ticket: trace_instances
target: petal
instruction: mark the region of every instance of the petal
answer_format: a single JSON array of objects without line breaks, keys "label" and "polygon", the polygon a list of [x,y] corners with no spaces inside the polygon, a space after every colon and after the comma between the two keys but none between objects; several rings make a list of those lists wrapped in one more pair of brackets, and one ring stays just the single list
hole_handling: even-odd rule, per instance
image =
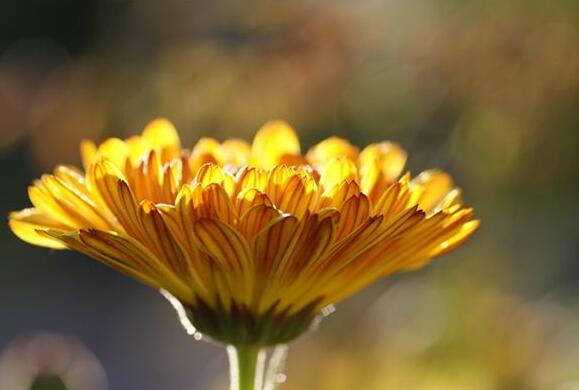
[{"label": "petal", "polygon": [[9,218],[9,225],[13,233],[22,240],[31,244],[56,249],[63,249],[67,247],[64,244],[50,237],[47,237],[38,233],[37,230],[44,230],[51,229],[58,230],[63,232],[70,229],[69,228],[43,213],[39,209],[33,208],[30,208],[19,211],[10,213]]},{"label": "petal", "polygon": [[193,192],[193,203],[198,217],[213,217],[229,224],[234,224],[238,217],[237,213],[230,198],[223,188],[218,184],[213,183],[204,188],[200,187]]},{"label": "petal", "polygon": [[312,210],[317,201],[317,186],[314,179],[307,171],[281,166],[276,166],[270,173],[267,189],[266,193],[272,201],[276,207],[285,212],[293,214],[301,218],[308,210]]},{"label": "petal", "polygon": [[54,197],[48,190],[42,180],[39,180],[33,185],[28,188],[28,195],[30,200],[34,207],[41,211],[45,215],[54,220],[57,220],[70,227],[70,230],[79,227],[79,221],[73,216],[69,215],[68,210],[56,199]]},{"label": "petal", "polygon": [[245,140],[237,139],[228,139],[221,145],[223,164],[232,164],[238,167],[248,164],[251,154],[251,147]]},{"label": "petal", "polygon": [[178,133],[173,124],[168,120],[164,118],[158,118],[147,124],[143,132],[143,138],[150,144],[152,148],[160,150],[166,149],[174,153],[180,152],[181,145]]},{"label": "petal", "polygon": [[308,210],[312,210],[317,201],[317,185],[309,172],[304,170],[291,167],[281,166],[276,166],[269,174],[266,193],[276,207],[285,212],[291,213],[301,218]]},{"label": "petal", "polygon": [[370,209],[370,203],[368,199],[364,194],[352,196],[340,209],[340,217],[337,229],[337,235],[338,239],[346,236],[353,231],[368,218]]},{"label": "petal", "polygon": [[141,159],[145,158],[152,149],[152,145],[144,138],[140,136],[133,136],[125,140],[125,142],[129,150],[129,160],[133,166],[137,166]]},{"label": "petal", "polygon": [[358,149],[345,139],[335,137],[331,137],[322,141],[310,149],[307,154],[307,158],[312,165],[317,165],[321,166],[336,158],[344,158],[354,162],[358,156]]},{"label": "petal", "polygon": [[47,237],[51,237],[60,241],[65,244],[68,248],[78,251],[98,260],[108,266],[156,288],[162,287],[159,281],[153,276],[154,270],[149,266],[150,260],[147,256],[151,255],[145,251],[141,251],[139,247],[135,246],[131,242],[119,237],[103,232],[99,232],[90,230],[86,231],[76,231],[63,233],[53,230],[49,230],[44,233]]},{"label": "petal", "polygon": [[91,227],[106,230],[111,227],[106,218],[98,209],[94,201],[85,194],[81,192],[74,187],[69,185],[63,180],[55,176],[49,175],[45,175],[42,181],[47,192],[67,215],[77,221],[76,227]]},{"label": "petal", "polygon": [[313,188],[313,184],[305,182],[298,176],[294,176],[287,184],[285,190],[279,198],[276,205],[279,209],[297,216],[298,218],[302,218],[306,213],[307,211],[312,209],[316,199],[315,200],[316,193]]},{"label": "petal", "polygon": [[383,215],[386,217],[394,216],[403,210],[416,204],[418,202],[412,200],[413,193],[411,193],[409,183],[406,176],[397,182],[389,186],[380,197],[378,201],[375,204],[373,210],[373,214],[378,215]]},{"label": "petal", "polygon": [[256,235],[252,243],[253,252],[256,264],[256,269],[259,274],[265,276],[269,275],[275,264],[278,264],[285,253],[294,245],[297,238],[296,232],[299,226],[299,222],[297,217],[285,214],[280,216],[272,221]]},{"label": "petal", "polygon": [[241,217],[238,224],[238,230],[249,240],[252,238],[273,220],[281,215],[281,212],[273,207],[263,204],[259,204],[252,207],[246,212]]},{"label": "petal", "polygon": [[362,191],[369,196],[372,201],[377,201],[387,186],[395,180],[401,173],[406,161],[406,152],[400,148],[397,144],[386,142],[378,144],[373,144],[368,146],[360,153],[359,159],[360,182]]},{"label": "petal", "polygon": [[437,209],[444,210],[442,209],[447,209],[453,206],[458,205],[462,205],[462,203],[461,190],[457,188],[454,188],[446,194],[439,204],[436,206],[435,210]]},{"label": "petal", "polygon": [[200,167],[197,173],[195,178],[194,183],[199,183],[203,188],[211,184],[218,184],[224,188],[228,194],[233,193],[235,186],[235,180],[232,175],[228,172],[224,171],[222,168],[215,164],[207,163]]},{"label": "petal", "polygon": [[314,288],[312,280],[305,277],[307,269],[315,266],[328,252],[334,239],[335,230],[333,218],[322,218],[317,215],[313,215],[306,219],[299,222],[294,216],[283,216],[273,221],[256,236],[253,242],[253,248],[259,275],[263,275],[263,285],[260,290],[261,294],[258,305],[258,311],[264,310],[279,301],[281,307],[292,307],[292,311],[299,310],[301,306],[295,302],[311,302],[311,300],[301,299],[303,295]]},{"label": "petal", "polygon": [[202,137],[196,143],[192,150],[192,155],[209,155],[213,156],[217,160],[217,156],[220,145],[218,140],[214,138],[208,137]]},{"label": "petal", "polygon": [[250,209],[258,205],[262,205],[272,207],[273,203],[265,193],[257,189],[253,188],[248,188],[241,191],[237,196],[237,202],[236,207],[238,215],[242,216]]},{"label": "petal", "polygon": [[146,241],[141,243],[148,247],[159,259],[163,260],[166,266],[176,273],[184,277],[190,277],[186,256],[179,246],[168,227],[165,223],[159,211],[152,202],[142,202],[139,208],[140,219]]},{"label": "petal", "polygon": [[339,209],[341,208],[345,201],[355,195],[361,194],[359,185],[354,181],[343,181],[324,191],[320,200],[319,208],[332,207]]},{"label": "petal", "polygon": [[380,171],[384,176],[384,178],[387,182],[391,182],[397,178],[401,173],[406,163],[407,155],[405,151],[397,144],[389,142],[384,142],[376,144],[372,144],[363,149],[359,156],[359,164],[362,170],[367,166],[377,164]]},{"label": "petal", "polygon": [[89,177],[101,200],[103,205],[112,213],[120,225],[125,230],[133,237],[141,237],[138,209],[135,198],[124,177],[117,167],[107,160],[101,160],[94,165],[89,175]]},{"label": "petal", "polygon": [[126,236],[120,236],[113,233],[89,229],[77,231],[64,234],[50,230],[45,233],[64,242],[68,247],[90,256],[119,271],[155,288],[164,288],[186,302],[192,302],[194,298],[189,287],[180,280],[159,261],[156,256],[136,240]]},{"label": "petal", "polygon": [[284,156],[291,155],[300,155],[300,146],[299,141],[295,132],[286,122],[280,121],[273,121],[265,124],[257,133],[253,141],[252,148],[252,155],[259,167],[269,168],[279,163]]},{"label": "petal", "polygon": [[94,142],[87,140],[82,140],[80,147],[81,154],[82,164],[85,170],[88,171],[91,164],[96,160],[97,148]]},{"label": "petal", "polygon": [[130,155],[130,150],[126,143],[120,139],[116,138],[109,138],[99,146],[96,155],[97,159],[106,159],[108,160],[121,170],[124,170],[127,159]]},{"label": "petal", "polygon": [[337,243],[321,268],[316,271],[319,273],[325,273],[327,277],[340,271],[362,257],[365,252],[370,250],[376,245],[387,240],[391,240],[395,238],[405,231],[414,226],[424,219],[424,213],[414,208],[412,208],[400,213],[394,218],[387,219],[382,216],[370,217],[355,230],[342,240]]},{"label": "petal", "polygon": [[451,177],[447,173],[437,170],[429,170],[421,173],[421,174],[411,181],[411,188],[417,189],[421,194],[418,200],[418,203],[423,210],[428,211],[432,210],[453,188],[453,182]]},{"label": "petal", "polygon": [[90,198],[90,193],[87,187],[85,177],[83,173],[75,167],[69,166],[63,166],[61,165],[56,168],[54,172],[55,176],[62,180],[64,182],[70,187],[74,188],[74,190]]},{"label": "petal", "polygon": [[268,171],[258,168],[250,167],[246,167],[239,171],[237,178],[237,188],[236,192],[239,193],[245,189],[256,189],[262,192],[264,192],[266,189],[268,181]]},{"label": "petal", "polygon": [[303,227],[299,232],[298,242],[292,247],[294,252],[287,251],[276,266],[277,277],[287,283],[291,283],[297,279],[307,268],[312,267],[329,252],[331,245],[337,237],[336,222],[335,218],[322,218],[315,214],[302,222]]},{"label": "petal", "polygon": [[210,218],[203,218],[195,222],[193,232],[200,245],[199,248],[206,254],[216,263],[228,270],[241,273],[243,275],[249,275],[253,264],[253,260],[249,248],[248,244],[244,237],[232,227],[218,220]]},{"label": "petal", "polygon": [[346,158],[339,158],[332,160],[325,165],[321,167],[322,173],[320,179],[320,183],[323,189],[329,189],[344,181],[354,181],[358,179],[358,175],[357,168],[353,161]]}]

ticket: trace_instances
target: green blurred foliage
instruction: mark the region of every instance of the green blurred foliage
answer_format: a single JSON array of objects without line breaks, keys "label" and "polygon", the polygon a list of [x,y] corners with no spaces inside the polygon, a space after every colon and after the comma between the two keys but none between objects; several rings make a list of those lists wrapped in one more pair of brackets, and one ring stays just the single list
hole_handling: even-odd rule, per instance
[{"label": "green blurred foliage", "polygon": [[35,378],[31,385],[29,390],[68,390],[65,384],[60,377],[56,376],[43,376]]}]

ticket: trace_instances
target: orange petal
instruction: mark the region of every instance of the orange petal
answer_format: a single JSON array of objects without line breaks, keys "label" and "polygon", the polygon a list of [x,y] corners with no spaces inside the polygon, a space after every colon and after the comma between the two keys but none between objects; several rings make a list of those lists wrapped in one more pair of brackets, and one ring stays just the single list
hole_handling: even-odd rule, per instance
[{"label": "orange petal", "polygon": [[286,252],[291,250],[295,244],[297,237],[296,231],[299,225],[299,221],[296,217],[289,215],[282,215],[272,221],[256,235],[253,241],[253,252],[256,264],[257,272],[264,277],[269,275],[274,265],[279,263]]},{"label": "orange petal", "polygon": [[280,211],[270,206],[263,204],[257,204],[246,211],[241,217],[238,225],[238,229],[248,240],[252,238],[273,220],[281,215]]},{"label": "orange petal", "polygon": [[207,186],[211,184],[219,184],[229,194],[233,193],[235,186],[235,180],[231,174],[223,170],[222,168],[215,164],[207,163],[200,167],[195,178],[194,182],[199,184],[203,187]]},{"label": "orange petal", "polygon": [[107,160],[101,160],[94,165],[92,170],[89,175],[98,194],[103,203],[114,216],[123,228],[132,236],[137,237],[141,237],[139,221],[139,214],[135,198],[124,177],[117,167]]},{"label": "orange petal", "polygon": [[368,198],[363,194],[353,196],[348,200],[346,201],[340,209],[340,215],[339,224],[337,228],[337,235],[338,239],[344,237],[353,231],[368,218],[370,209],[370,203]]},{"label": "orange petal", "polygon": [[238,216],[236,211],[228,195],[223,188],[219,184],[213,183],[205,187],[197,187],[192,194],[195,211],[198,217],[213,217],[229,224],[234,224]]},{"label": "orange petal", "polygon": [[237,213],[241,216],[247,212],[247,211],[255,206],[260,205],[271,207],[273,206],[273,203],[265,193],[255,188],[246,188],[240,192],[237,196]]},{"label": "orange petal", "polygon": [[248,274],[253,263],[248,244],[244,237],[232,227],[218,220],[210,218],[203,218],[195,222],[193,231],[200,245],[200,249],[218,264],[230,270]]}]

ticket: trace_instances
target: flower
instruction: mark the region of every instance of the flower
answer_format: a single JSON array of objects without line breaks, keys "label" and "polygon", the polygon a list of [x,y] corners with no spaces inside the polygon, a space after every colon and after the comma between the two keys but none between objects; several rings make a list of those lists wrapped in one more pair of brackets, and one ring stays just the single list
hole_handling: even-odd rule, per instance
[{"label": "flower", "polygon": [[53,248],[69,248],[83,253],[152,287],[166,291],[179,302],[191,323],[201,332],[216,340],[236,345],[273,345],[291,340],[306,330],[322,309],[351,295],[380,278],[393,273],[415,269],[464,242],[479,227],[471,208],[465,207],[449,175],[439,170],[426,171],[414,178],[403,171],[407,155],[397,144],[385,142],[369,145],[360,151],[346,140],[334,137],[324,140],[302,155],[297,135],[287,123],[278,121],[268,123],[259,130],[251,145],[242,140],[231,139],[221,143],[211,138],[201,138],[191,150],[182,150],[176,129],[164,118],[149,123],[142,135],[124,139],[111,138],[99,145],[85,140],[81,146],[84,171],[68,166],[58,166],[53,175],[44,175],[29,188],[29,197],[34,207],[10,214],[10,227],[17,236],[32,244]]}]

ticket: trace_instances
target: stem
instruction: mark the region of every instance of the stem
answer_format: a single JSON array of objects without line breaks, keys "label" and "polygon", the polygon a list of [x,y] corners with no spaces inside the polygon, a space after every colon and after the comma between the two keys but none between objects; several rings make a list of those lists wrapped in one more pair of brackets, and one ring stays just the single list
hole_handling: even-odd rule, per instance
[{"label": "stem", "polygon": [[230,390],[262,390],[262,386],[265,356],[265,351],[258,347],[252,346],[227,346],[230,365]]},{"label": "stem", "polygon": [[287,355],[288,349],[287,345],[277,345],[274,349],[270,358],[267,370],[265,377],[265,381],[264,390],[276,390],[280,384],[285,380],[284,378],[283,371]]}]

